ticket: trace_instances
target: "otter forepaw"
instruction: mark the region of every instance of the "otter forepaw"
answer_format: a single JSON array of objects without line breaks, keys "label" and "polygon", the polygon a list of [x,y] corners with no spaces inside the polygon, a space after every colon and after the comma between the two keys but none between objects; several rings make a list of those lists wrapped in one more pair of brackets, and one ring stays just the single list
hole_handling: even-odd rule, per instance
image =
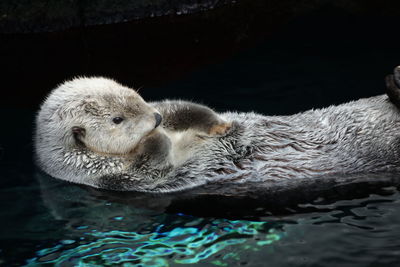
[{"label": "otter forepaw", "polygon": [[386,76],[386,92],[391,102],[397,106],[399,109],[400,107],[400,66],[398,66],[394,69],[394,73],[391,75]]},{"label": "otter forepaw", "polygon": [[400,66],[397,66],[394,70],[394,81],[396,84],[398,89],[399,88],[400,90]]},{"label": "otter forepaw", "polygon": [[211,135],[223,135],[227,133],[232,126],[232,123],[228,123],[224,122],[226,123],[217,124],[212,126],[209,131],[208,134]]}]

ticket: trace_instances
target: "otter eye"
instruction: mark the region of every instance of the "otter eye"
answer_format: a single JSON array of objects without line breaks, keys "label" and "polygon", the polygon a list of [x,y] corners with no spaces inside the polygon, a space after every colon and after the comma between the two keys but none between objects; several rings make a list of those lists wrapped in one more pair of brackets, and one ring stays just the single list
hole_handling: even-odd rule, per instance
[{"label": "otter eye", "polygon": [[118,124],[120,124],[123,120],[123,118],[121,117],[115,117],[112,119],[113,123]]}]

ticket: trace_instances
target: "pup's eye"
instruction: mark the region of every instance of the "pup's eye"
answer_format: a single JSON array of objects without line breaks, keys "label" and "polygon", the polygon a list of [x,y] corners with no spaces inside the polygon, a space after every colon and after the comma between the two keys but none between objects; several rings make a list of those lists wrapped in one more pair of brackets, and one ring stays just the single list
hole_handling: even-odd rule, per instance
[{"label": "pup's eye", "polygon": [[120,124],[123,120],[123,118],[121,117],[115,117],[112,119],[113,123],[118,124]]}]

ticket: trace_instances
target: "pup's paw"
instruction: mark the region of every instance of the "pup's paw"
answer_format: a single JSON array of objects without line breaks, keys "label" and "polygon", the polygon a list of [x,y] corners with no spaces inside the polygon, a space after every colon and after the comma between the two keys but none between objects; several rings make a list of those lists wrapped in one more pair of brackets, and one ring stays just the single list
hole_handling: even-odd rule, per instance
[{"label": "pup's paw", "polygon": [[209,130],[208,134],[211,135],[223,135],[227,133],[232,126],[232,123],[223,122],[225,123],[217,124],[213,125]]}]

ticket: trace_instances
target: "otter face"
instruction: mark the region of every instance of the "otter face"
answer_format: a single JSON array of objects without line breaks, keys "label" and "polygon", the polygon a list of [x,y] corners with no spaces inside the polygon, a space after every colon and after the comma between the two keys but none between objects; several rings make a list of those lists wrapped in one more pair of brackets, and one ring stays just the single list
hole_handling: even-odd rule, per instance
[{"label": "otter face", "polygon": [[89,97],[83,101],[83,107],[78,116],[79,120],[71,129],[76,140],[92,151],[108,154],[127,154],[133,151],[136,146],[142,138],[150,134],[161,122],[161,116],[154,108],[149,105],[138,95],[132,90],[130,95],[126,95],[122,96],[114,94],[107,94],[94,97]]},{"label": "otter face", "polygon": [[150,134],[161,122],[161,115],[153,107],[148,104],[133,90],[109,79],[98,77],[91,78],[79,78],[63,83],[52,92],[43,104],[37,118],[37,145],[45,147],[62,147],[72,149],[78,145],[83,146],[94,152],[108,154],[127,154],[133,151],[142,138]]}]

